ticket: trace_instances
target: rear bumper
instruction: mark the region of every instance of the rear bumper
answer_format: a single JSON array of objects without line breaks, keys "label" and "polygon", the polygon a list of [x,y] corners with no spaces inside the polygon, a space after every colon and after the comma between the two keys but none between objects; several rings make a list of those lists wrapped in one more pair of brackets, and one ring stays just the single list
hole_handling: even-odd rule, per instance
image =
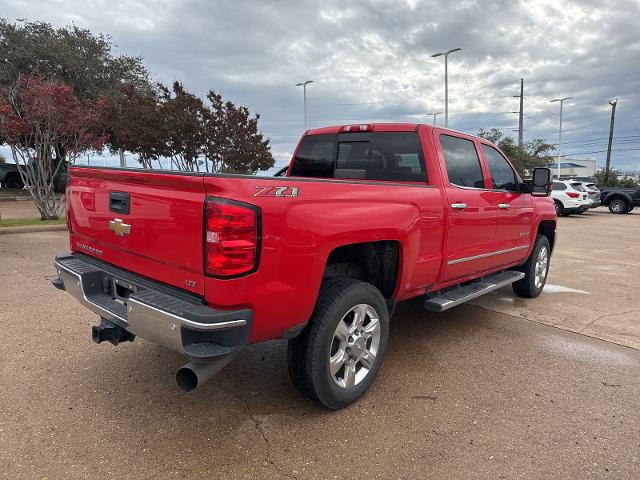
[{"label": "rear bumper", "polygon": [[592,201],[591,205],[590,203],[590,208],[596,208],[601,206],[601,202],[599,200],[597,201]]},{"label": "rear bumper", "polygon": [[54,263],[59,275],[51,281],[54,286],[71,294],[90,310],[96,313],[102,318],[125,329],[132,334],[184,355],[197,362],[208,362],[229,357],[247,343],[252,322],[252,311],[248,309],[236,310],[218,310],[207,306],[199,298],[192,295],[153,281],[82,254],[69,254],[56,257]]}]

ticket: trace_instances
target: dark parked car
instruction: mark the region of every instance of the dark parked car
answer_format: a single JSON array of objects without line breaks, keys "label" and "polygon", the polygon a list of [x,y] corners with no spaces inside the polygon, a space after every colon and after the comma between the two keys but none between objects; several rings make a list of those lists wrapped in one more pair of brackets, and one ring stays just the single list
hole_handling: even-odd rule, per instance
[{"label": "dark parked car", "polygon": [[24,186],[21,178],[15,164],[5,163],[0,165],[0,185],[4,188],[22,189]]},{"label": "dark parked car", "polygon": [[[3,188],[16,189],[20,189],[24,188],[24,184],[21,178],[16,165],[12,163],[0,164],[0,184]],[[66,187],[68,175],[67,172],[67,166],[65,165],[58,174],[54,180],[54,191],[57,193],[64,193]]]},{"label": "dark parked car", "polygon": [[640,188],[625,188],[603,187],[601,189],[601,204],[608,207],[611,213],[617,214],[630,213],[635,207],[640,205]]}]

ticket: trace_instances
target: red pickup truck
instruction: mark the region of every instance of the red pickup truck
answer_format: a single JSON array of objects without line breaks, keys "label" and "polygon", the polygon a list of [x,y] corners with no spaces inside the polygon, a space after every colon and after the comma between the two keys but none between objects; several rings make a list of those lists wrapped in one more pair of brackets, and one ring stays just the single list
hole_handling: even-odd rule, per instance
[{"label": "red pickup truck", "polygon": [[177,384],[187,391],[196,388],[229,362],[244,345],[271,339],[288,339],[288,364],[293,383],[305,395],[334,410],[355,401],[368,389],[380,366],[389,336],[389,322],[396,302],[422,296],[427,310],[442,311],[510,283],[518,296],[537,297],[544,287],[555,238],[556,212],[549,194],[550,170],[536,168],[531,181],[523,181],[500,150],[486,140],[455,131],[417,124],[371,124],[321,128],[307,131],[299,142],[285,177],[268,177],[71,166],[67,197],[67,220],[71,253],[56,256],[54,286],[67,291],[102,318],[92,330],[94,340],[118,344],[138,336],[185,355],[191,362],[176,373]]}]

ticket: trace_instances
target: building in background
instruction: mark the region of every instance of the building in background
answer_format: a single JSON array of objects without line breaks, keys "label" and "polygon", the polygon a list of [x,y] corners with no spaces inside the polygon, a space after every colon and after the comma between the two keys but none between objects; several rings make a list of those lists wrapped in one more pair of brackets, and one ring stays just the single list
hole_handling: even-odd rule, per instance
[{"label": "building in background", "polygon": [[[570,157],[570,158],[562,157],[560,164],[560,175],[562,178],[569,177],[586,177],[590,178],[594,176],[596,171],[596,158],[588,158],[582,159]],[[557,177],[558,167],[558,163],[554,163],[549,166],[554,177]]]}]

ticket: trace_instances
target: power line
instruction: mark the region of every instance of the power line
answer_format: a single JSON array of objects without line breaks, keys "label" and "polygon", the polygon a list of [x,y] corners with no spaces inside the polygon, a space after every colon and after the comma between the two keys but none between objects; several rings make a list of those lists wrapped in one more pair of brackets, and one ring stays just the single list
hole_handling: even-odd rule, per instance
[{"label": "power line", "polygon": [[[564,155],[563,153],[563,156],[578,156],[594,154],[607,152],[607,149],[603,150],[602,150],[587,152],[583,152]],[[630,149],[612,149],[611,151],[615,153],[616,152],[625,152],[636,151],[640,151],[640,148],[632,148]]]},{"label": "power line", "polygon": [[[631,135],[627,136],[617,136],[614,138],[619,139],[640,138],[640,135]],[[608,137],[600,137],[588,140],[587,140],[583,142],[591,142],[603,140],[608,140]],[[576,141],[563,142],[566,144],[580,143],[584,140],[578,140]]]}]

